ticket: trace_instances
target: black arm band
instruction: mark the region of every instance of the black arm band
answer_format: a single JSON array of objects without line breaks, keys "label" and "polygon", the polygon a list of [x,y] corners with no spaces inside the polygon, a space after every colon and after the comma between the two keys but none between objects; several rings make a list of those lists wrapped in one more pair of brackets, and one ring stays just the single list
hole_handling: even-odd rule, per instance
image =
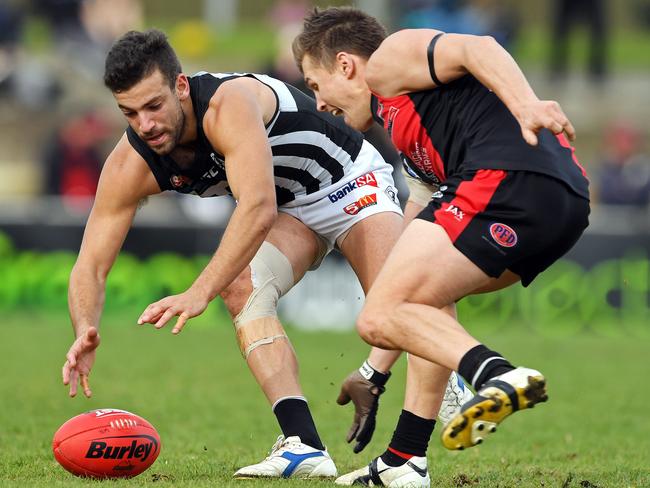
[{"label": "black arm band", "polygon": [[381,387],[385,385],[389,378],[392,372],[383,373],[374,369],[368,362],[369,361],[364,361],[363,365],[359,369],[359,373],[365,378],[375,385]]},{"label": "black arm band", "polygon": [[429,69],[430,74],[433,81],[439,86],[445,84],[440,81],[436,75],[434,65],[434,49],[437,42],[443,34],[442,32],[434,36],[429,45],[427,51],[427,57]]}]

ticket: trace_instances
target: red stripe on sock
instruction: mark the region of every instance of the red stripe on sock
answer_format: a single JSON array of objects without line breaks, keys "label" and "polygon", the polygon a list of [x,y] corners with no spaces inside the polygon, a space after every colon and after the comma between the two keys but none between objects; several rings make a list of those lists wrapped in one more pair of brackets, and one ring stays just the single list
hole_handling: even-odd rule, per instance
[{"label": "red stripe on sock", "polygon": [[412,454],[408,454],[397,450],[391,447],[388,447],[388,451],[389,451],[398,456],[402,458],[407,460],[411,459],[414,455]]}]

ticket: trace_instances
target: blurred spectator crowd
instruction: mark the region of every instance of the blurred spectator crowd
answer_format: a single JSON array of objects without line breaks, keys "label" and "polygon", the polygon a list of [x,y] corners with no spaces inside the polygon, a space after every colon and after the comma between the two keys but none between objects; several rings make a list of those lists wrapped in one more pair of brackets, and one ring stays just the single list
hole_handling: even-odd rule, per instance
[{"label": "blurred spectator crowd", "polygon": [[[113,108],[101,82],[105,54],[114,40],[129,29],[146,28],[144,0],[0,0],[0,124],[14,128],[3,132],[6,139],[0,142],[7,149],[13,141],[15,153],[0,153],[0,174],[9,169],[14,161],[33,157],[41,161],[37,171],[40,183],[34,193],[64,196],[76,210],[88,211],[104,159],[124,127],[119,112]],[[599,156],[592,161],[581,160],[591,176],[595,199],[606,204],[645,207],[650,206],[650,162],[646,150],[648,131],[628,120],[616,118],[601,123],[602,135],[596,135],[593,152]],[[512,2],[495,0],[396,0],[387,3],[391,29],[432,27],[449,32],[491,35],[509,50],[515,49],[523,27]],[[555,0],[548,5],[550,23],[544,27],[550,33],[551,44],[545,47],[547,58],[546,72],[552,80],[560,80],[576,69],[569,56],[571,35],[576,28],[585,30],[589,38],[587,68],[590,81],[602,86],[609,75],[608,61],[610,32],[608,9],[612,4],[607,0]],[[315,3],[309,0],[277,0],[264,3],[266,21],[275,35],[276,55],[265,65],[250,68],[287,81],[308,92],[294,63],[290,47],[305,14]],[[397,156],[381,130],[375,127],[367,136],[390,161],[396,164]],[[197,218],[213,219],[212,211],[201,213],[197,205],[180,201]],[[15,138],[26,129],[34,134],[25,147]],[[640,16],[650,26],[649,8],[638,10]],[[228,70],[222,66],[200,66],[211,71]],[[199,2],[214,2],[219,0],[195,0]]]},{"label": "blurred spectator crowd", "polygon": [[603,157],[598,166],[597,192],[598,190],[597,200],[603,204],[647,207],[650,203],[650,156],[644,150],[642,133],[638,128],[626,121],[618,121],[608,126],[603,138]]},{"label": "blurred spectator crowd", "polygon": [[[4,0],[0,5],[0,89],[14,97],[28,107],[43,109],[55,103],[64,90],[65,79],[57,78],[57,69],[69,69],[71,76],[83,76],[96,81],[102,69],[105,53],[115,39],[125,31],[142,25],[142,7],[139,0]],[[57,66],[53,67],[41,61],[36,62],[25,54],[22,43],[26,20],[35,16],[45,24],[41,27],[48,32],[40,37],[47,37],[48,49],[53,51],[47,55],[55,61]]]}]

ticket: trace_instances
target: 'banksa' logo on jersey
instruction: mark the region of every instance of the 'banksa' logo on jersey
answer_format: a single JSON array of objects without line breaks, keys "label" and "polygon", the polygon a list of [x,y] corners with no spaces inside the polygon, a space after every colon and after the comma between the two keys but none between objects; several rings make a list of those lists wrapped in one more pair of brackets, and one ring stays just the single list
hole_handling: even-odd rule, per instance
[{"label": "'banksa' logo on jersey", "polygon": [[490,225],[490,233],[492,237],[496,242],[498,244],[503,247],[512,247],[516,245],[518,240],[516,232],[513,229],[506,225],[501,223],[494,223]]},{"label": "'banksa' logo on jersey", "polygon": [[344,186],[329,194],[328,197],[332,203],[337,201],[344,197],[349,193],[358,188],[368,185],[375,187],[379,187],[375,176],[373,172],[370,172],[358,177],[344,185]]}]

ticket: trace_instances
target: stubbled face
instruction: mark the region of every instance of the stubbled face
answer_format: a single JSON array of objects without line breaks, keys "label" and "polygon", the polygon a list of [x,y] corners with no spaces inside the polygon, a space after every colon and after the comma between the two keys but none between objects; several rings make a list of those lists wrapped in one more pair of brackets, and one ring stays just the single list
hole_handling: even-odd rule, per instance
[{"label": "stubbled face", "polygon": [[370,105],[370,93],[358,65],[354,76],[349,76],[340,64],[335,64],[333,70],[329,70],[306,54],[302,61],[302,67],[305,81],[308,87],[314,92],[318,110],[329,112],[337,116],[342,115],[346,124],[358,130],[365,131],[372,125],[373,120]]},{"label": "stubbled face", "polygon": [[113,94],[118,104],[130,126],[143,141],[155,152],[160,155],[166,155],[173,151],[179,142],[182,135],[185,123],[185,118],[178,92],[180,83],[177,79],[176,89],[172,90],[160,71],[156,69],[152,74],[144,78],[130,89]]}]

